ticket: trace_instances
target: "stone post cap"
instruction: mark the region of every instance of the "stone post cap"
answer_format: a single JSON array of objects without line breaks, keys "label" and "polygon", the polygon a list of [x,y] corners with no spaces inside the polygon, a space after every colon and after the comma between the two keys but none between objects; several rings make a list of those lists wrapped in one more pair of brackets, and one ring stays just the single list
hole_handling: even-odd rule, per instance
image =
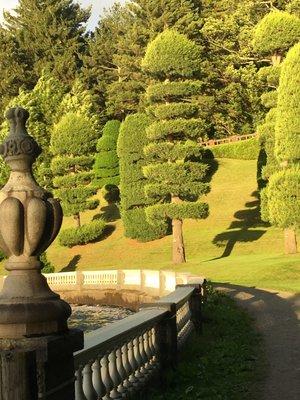
[{"label": "stone post cap", "polygon": [[[9,134],[5,140],[0,147],[0,153],[5,160],[9,161],[10,158],[16,159],[29,158],[29,162],[32,164],[35,160],[41,153],[41,149],[37,143],[28,133],[26,127],[26,123],[29,117],[29,112],[21,107],[15,107],[8,110],[6,114],[6,118],[8,119],[10,126],[10,130]],[[9,166],[14,170],[13,164]]]}]

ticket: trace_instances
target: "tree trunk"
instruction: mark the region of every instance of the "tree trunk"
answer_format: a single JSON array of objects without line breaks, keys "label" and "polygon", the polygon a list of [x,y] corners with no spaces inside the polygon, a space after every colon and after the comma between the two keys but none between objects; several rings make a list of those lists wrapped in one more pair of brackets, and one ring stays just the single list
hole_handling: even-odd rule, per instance
[{"label": "tree trunk", "polygon": [[296,254],[297,252],[297,242],[296,233],[295,229],[290,228],[286,228],[284,231],[285,252],[287,254]]},{"label": "tree trunk", "polygon": [[74,218],[77,224],[77,227],[80,228],[81,226],[80,214],[78,213],[74,215]]},{"label": "tree trunk", "polygon": [[[182,227],[184,222],[180,219],[173,219],[172,222],[173,244],[173,263],[176,264],[185,263],[186,261],[185,256],[185,252],[183,236],[183,231]],[[180,199],[176,196],[172,196],[172,203],[180,203]]]},{"label": "tree trunk", "polygon": [[272,54],[271,61],[273,66],[276,66],[280,64],[282,59],[282,56],[280,54],[276,53],[273,56]]}]

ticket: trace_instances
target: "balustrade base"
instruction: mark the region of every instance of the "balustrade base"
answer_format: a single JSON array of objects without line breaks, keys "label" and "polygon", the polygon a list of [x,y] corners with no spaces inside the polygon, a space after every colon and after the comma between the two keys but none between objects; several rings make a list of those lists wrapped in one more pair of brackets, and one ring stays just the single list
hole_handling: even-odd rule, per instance
[{"label": "balustrade base", "polygon": [[71,330],[63,335],[54,335],[35,338],[11,339],[0,339],[0,400],[43,400],[72,400],[75,398],[74,389],[74,367],[73,352],[83,348],[83,333],[78,330]]}]

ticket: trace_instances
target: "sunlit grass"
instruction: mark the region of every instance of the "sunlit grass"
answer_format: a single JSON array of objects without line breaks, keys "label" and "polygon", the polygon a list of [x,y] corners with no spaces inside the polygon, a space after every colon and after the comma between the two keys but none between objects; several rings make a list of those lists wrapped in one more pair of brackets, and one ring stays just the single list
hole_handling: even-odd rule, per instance
[{"label": "sunlit grass", "polygon": [[[207,198],[210,208],[210,216],[205,220],[196,221],[188,220],[184,222],[184,232],[186,247],[187,263],[180,266],[174,266],[171,261],[171,252],[172,240],[171,236],[149,243],[139,243],[124,237],[121,219],[109,222],[110,228],[105,239],[96,243],[84,246],[77,246],[70,249],[61,247],[56,240],[48,252],[48,257],[56,267],[56,271],[65,270],[84,269],[89,270],[119,268],[139,268],[172,269],[187,271],[204,276],[216,281],[289,291],[300,291],[300,254],[293,256],[284,256],[283,251],[283,234],[281,230],[269,227],[259,221],[258,204],[256,196],[256,161],[221,159],[219,163],[219,167],[212,180],[212,189]],[[107,205],[102,201],[99,210],[85,213],[82,218],[83,222],[91,220],[95,214],[103,213],[100,208]],[[75,226],[75,221],[71,218],[65,218],[63,227]],[[116,209],[112,209],[110,217],[117,216]]]}]

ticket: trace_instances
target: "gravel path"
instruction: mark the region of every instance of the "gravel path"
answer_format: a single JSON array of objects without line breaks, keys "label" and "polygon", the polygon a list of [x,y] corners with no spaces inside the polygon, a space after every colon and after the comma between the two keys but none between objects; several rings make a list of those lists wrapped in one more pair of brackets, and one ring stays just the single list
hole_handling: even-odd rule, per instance
[{"label": "gravel path", "polygon": [[300,326],[299,322],[300,318],[300,294],[296,294],[286,293],[226,284],[221,284],[217,286],[217,289],[224,291],[237,301],[242,307],[246,308],[255,319],[257,328],[263,335],[265,342],[266,353],[268,364],[267,377],[263,389],[263,400],[300,400]]}]

